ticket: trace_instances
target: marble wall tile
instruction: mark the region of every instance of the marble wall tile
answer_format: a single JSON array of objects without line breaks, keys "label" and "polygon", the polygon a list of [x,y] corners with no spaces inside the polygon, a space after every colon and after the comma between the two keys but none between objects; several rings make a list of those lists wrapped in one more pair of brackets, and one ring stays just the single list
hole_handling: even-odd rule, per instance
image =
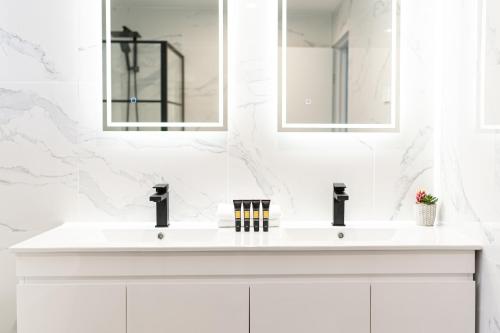
[{"label": "marble wall tile", "polygon": [[75,19],[77,23],[77,36],[76,40],[77,44],[77,74],[79,84],[88,84],[92,83],[99,86],[98,93],[101,94],[102,70],[101,61],[102,63],[102,25],[100,24],[102,17],[101,1],[95,0],[90,1],[76,0],[77,6],[77,16]]},{"label": "marble wall tile", "polygon": [[[277,2],[271,1],[254,1],[246,0],[239,6],[234,3],[229,5],[229,52],[230,70],[229,75],[230,95],[229,106],[230,114],[228,125],[229,129],[228,146],[228,161],[229,197],[249,198],[270,197],[276,192],[283,181],[272,167],[275,157],[272,153],[275,143],[275,139],[272,134],[272,128],[277,125],[277,117],[271,113],[276,106],[276,90],[277,76],[271,69],[277,58],[277,31],[266,28],[274,25],[277,29]],[[261,22],[257,27],[253,22]]]},{"label": "marble wall tile", "polygon": [[[287,219],[302,220],[332,220],[332,182],[344,182],[347,186],[347,192],[350,198],[347,204],[346,219],[353,220],[368,220],[372,218],[373,208],[373,160],[374,152],[371,146],[354,136],[344,140],[339,136],[326,133],[312,133],[307,137],[299,138],[295,135],[290,133],[282,133],[277,142],[276,153],[279,157],[274,164],[282,177],[286,179],[287,191],[276,196],[275,201],[281,204]],[[322,149],[318,150],[318,145],[322,145]]]},{"label": "marble wall tile", "polygon": [[[415,192],[419,189],[426,189],[432,192],[433,180],[432,174],[433,170],[432,159],[427,158],[421,154],[429,152],[424,146],[423,151],[418,151],[417,142],[414,142],[405,152],[397,149],[379,149],[376,153],[374,165],[375,173],[373,189],[373,199],[374,211],[371,216],[378,220],[409,220],[413,219],[413,213]],[[418,140],[424,141],[427,139],[418,137]],[[389,175],[397,175],[397,177],[390,177]]]},{"label": "marble wall tile", "polygon": [[151,186],[160,183],[169,183],[171,196],[171,220],[214,220],[217,203],[225,201],[226,179],[226,144],[225,135],[217,133],[207,134],[194,140],[186,137],[185,133],[179,133],[174,142],[165,141],[160,132],[152,134],[149,140],[131,140],[127,132],[120,135],[110,135],[85,139],[80,145],[79,174],[79,214],[78,219],[83,221],[91,219],[120,221],[133,220],[154,223],[155,217],[154,205],[147,200],[152,192]]},{"label": "marble wall tile", "polygon": [[75,81],[77,77],[77,47],[78,43],[77,34],[78,25],[77,14],[77,0],[53,0],[43,1],[21,0],[17,1],[9,0],[1,0],[2,9],[0,13],[0,45],[2,52],[0,52],[0,81],[45,81],[49,80],[66,81]]},{"label": "marble wall tile", "polygon": [[78,99],[76,84],[70,83],[0,83],[0,153],[3,157],[0,163],[0,188],[2,201],[9,209],[2,210],[2,219],[15,222],[15,228],[29,229],[31,227],[43,228],[46,223],[59,223],[70,217],[76,206],[77,170],[78,152],[76,148],[78,123],[74,118],[77,109]]}]

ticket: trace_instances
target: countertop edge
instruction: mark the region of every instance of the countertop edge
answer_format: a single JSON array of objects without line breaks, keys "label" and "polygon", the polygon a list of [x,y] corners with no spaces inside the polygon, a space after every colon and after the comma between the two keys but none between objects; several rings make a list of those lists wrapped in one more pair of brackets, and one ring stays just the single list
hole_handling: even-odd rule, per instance
[{"label": "countertop edge", "polygon": [[34,255],[41,254],[73,254],[96,253],[158,253],[187,252],[191,253],[200,252],[221,252],[225,253],[230,252],[237,253],[260,252],[293,252],[308,251],[335,252],[350,251],[354,252],[359,251],[411,251],[415,252],[422,251],[481,251],[484,246],[477,244],[472,244],[468,245],[442,245],[438,246],[432,245],[368,245],[364,246],[360,245],[328,246],[303,246],[281,247],[248,247],[244,246],[224,247],[170,247],[166,248],[152,247],[120,247],[112,248],[108,247],[76,248],[10,248],[10,251],[16,255],[23,255],[30,254]]}]

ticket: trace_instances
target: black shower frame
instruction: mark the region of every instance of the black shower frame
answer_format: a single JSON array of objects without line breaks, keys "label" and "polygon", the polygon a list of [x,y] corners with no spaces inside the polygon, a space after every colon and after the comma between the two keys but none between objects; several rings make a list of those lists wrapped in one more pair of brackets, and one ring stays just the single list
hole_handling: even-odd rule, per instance
[{"label": "black shower frame", "polygon": [[[184,55],[171,44],[167,41],[143,40],[135,40],[137,41],[115,39],[110,41],[112,43],[147,44],[160,44],[160,55],[161,59],[160,63],[161,79],[160,87],[161,93],[160,100],[145,99],[143,100],[136,99],[135,103],[161,103],[161,122],[163,123],[168,122],[168,104],[176,105],[181,107],[181,113],[182,117],[181,122],[185,122],[185,62]],[[167,75],[168,57],[168,49],[175,53],[181,60],[181,102],[168,101],[168,79]],[[110,103],[130,103],[130,100],[122,99],[112,99]],[[161,131],[168,131],[168,127],[161,127]],[[107,103],[106,97],[102,102]],[[105,45],[107,40],[102,40]]]}]

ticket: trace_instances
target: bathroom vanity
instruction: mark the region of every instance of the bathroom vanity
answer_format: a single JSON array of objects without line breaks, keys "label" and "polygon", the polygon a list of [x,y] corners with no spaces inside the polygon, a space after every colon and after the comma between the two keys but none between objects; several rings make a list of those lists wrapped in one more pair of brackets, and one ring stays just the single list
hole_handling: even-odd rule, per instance
[{"label": "bathroom vanity", "polygon": [[146,224],[108,225],[98,224],[66,224],[13,247],[16,256],[18,283],[18,333],[144,333],[170,332],[187,333],[269,333],[273,332],[302,333],[306,332],[377,333],[473,333],[475,329],[475,252],[481,248],[478,242],[463,236],[460,230],[449,228],[418,228],[410,225],[358,226],[335,228],[324,224],[276,228],[267,233],[236,233],[231,229],[185,225],[178,226],[174,223],[172,228],[156,229]]}]

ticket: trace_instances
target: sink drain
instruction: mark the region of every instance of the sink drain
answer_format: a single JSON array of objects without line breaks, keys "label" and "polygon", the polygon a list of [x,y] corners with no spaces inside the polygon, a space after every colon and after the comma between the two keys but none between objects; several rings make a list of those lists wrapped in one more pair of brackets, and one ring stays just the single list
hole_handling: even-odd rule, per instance
[{"label": "sink drain", "polygon": [[161,232],[159,232],[157,236],[158,239],[161,240],[164,238],[164,234]]},{"label": "sink drain", "polygon": [[340,232],[338,234],[338,238],[341,239],[345,238],[344,237],[344,233]]}]

